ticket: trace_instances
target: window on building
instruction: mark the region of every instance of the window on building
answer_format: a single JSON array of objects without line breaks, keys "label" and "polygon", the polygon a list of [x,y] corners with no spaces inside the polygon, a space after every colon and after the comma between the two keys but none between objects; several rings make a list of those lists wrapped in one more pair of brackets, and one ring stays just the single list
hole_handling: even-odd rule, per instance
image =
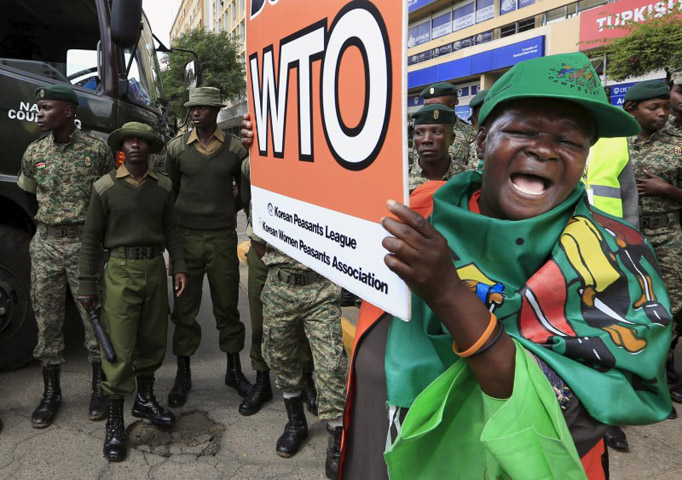
[{"label": "window on building", "polygon": [[475,14],[476,16],[475,2],[469,1],[460,2],[454,5],[452,13],[452,31],[457,31],[466,28],[475,24]]},{"label": "window on building", "polygon": [[608,0],[580,0],[578,3],[578,11],[581,12],[608,3]]},{"label": "window on building", "polygon": [[511,24],[510,24],[500,27],[500,38],[508,37],[517,33],[517,26],[516,22]]},{"label": "window on building", "polygon": [[543,24],[547,25],[553,23],[566,19],[567,13],[567,9],[566,5],[561,7],[557,8],[544,13],[543,16]]},{"label": "window on building", "polygon": [[431,21],[432,26],[431,39],[439,38],[452,32],[451,12],[449,9],[444,13],[435,15]]},{"label": "window on building", "polygon": [[518,21],[517,24],[518,24],[517,33],[523,32],[529,30],[531,30],[535,28],[535,19],[536,18],[533,17]]}]

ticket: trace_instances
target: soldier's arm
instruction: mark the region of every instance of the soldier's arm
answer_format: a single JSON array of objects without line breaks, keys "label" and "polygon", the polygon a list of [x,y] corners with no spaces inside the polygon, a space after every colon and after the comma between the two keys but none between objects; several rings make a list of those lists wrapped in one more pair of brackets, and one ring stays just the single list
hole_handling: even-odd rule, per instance
[{"label": "soldier's arm", "polygon": [[99,172],[100,176],[106,175],[108,173],[112,170],[116,168],[111,150],[106,144],[103,144],[100,153],[100,170]]},{"label": "soldier's arm", "polygon": [[171,190],[168,193],[169,197],[164,210],[163,225],[165,245],[173,261],[173,273],[175,274],[187,272],[182,243],[182,238],[175,213],[174,208],[174,198]]},{"label": "soldier's arm", "polygon": [[97,284],[100,274],[100,267],[102,263],[104,234],[106,229],[107,217],[102,198],[97,191],[97,183],[92,192],[91,197],[83,233],[81,240],[81,245],[79,259],[79,289],[78,294],[82,296],[93,296],[97,294]]},{"label": "soldier's arm", "polygon": [[172,183],[172,188],[173,198],[176,199],[179,193],[181,179],[179,169],[177,164],[176,166],[176,158],[173,153],[173,142],[171,141],[168,145],[166,149],[165,160],[165,169],[168,176]]},{"label": "soldier's arm", "polygon": [[620,185],[621,196],[623,212],[623,218],[634,226],[639,226],[639,212],[638,201],[639,197],[633,169],[631,161],[628,160],[627,164],[619,176],[618,181]]},{"label": "soldier's arm", "polygon": [[21,164],[21,169],[17,181],[17,185],[24,191],[25,201],[32,215],[35,216],[38,209],[37,197],[36,196],[37,186],[35,179],[33,169],[35,165],[28,150],[24,154]]}]

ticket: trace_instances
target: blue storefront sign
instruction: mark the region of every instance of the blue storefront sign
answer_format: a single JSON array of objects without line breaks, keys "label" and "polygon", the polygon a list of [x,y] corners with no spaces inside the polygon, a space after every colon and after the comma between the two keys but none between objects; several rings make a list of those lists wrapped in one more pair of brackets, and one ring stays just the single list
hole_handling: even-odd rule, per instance
[{"label": "blue storefront sign", "polygon": [[480,23],[487,20],[494,18],[494,0],[476,0],[476,23]]},{"label": "blue storefront sign", "polygon": [[471,110],[469,106],[459,106],[459,105],[455,107],[455,112],[457,116],[461,119],[465,121],[469,121],[468,120],[471,115]]},{"label": "blue storefront sign", "polygon": [[[611,103],[616,106],[622,107],[625,101],[624,99],[625,95],[629,88],[639,82],[628,82],[630,83],[625,83],[607,86],[606,88],[610,89],[610,95]],[[664,79],[659,79],[659,81],[664,82]]]},{"label": "blue storefront sign", "polygon": [[408,88],[413,88],[438,82],[451,80],[457,78],[465,77],[511,66],[524,60],[544,56],[545,36],[539,36],[530,39],[506,46],[437,65],[414,71],[408,73]]},{"label": "blue storefront sign", "polygon": [[408,108],[423,105],[423,98],[418,94],[416,95],[408,95],[408,105],[407,103]]},{"label": "blue storefront sign", "polygon": [[435,2],[437,0],[408,0],[408,9],[409,13],[411,13],[427,5]]},{"label": "blue storefront sign", "polygon": [[453,15],[452,28],[453,32],[466,28],[475,24],[475,4],[476,3],[472,2],[467,4],[459,6],[453,9]]}]

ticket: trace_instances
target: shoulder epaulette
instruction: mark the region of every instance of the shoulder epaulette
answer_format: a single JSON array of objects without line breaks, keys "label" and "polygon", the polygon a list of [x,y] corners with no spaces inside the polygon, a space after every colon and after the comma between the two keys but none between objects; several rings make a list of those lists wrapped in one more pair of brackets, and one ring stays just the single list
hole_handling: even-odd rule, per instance
[{"label": "shoulder epaulette", "polygon": [[178,154],[177,149],[182,147],[186,142],[186,139],[190,132],[185,132],[177,135],[172,139],[168,142],[166,150],[170,155],[174,155]]},{"label": "shoulder epaulette", "polygon": [[169,192],[172,190],[172,181],[167,176],[162,174],[158,174],[158,178],[157,182],[160,187]]},{"label": "shoulder epaulette", "polygon": [[27,150],[33,146],[38,144],[44,140],[48,138],[49,134],[47,135],[45,135],[35,140],[28,145],[26,149]]},{"label": "shoulder epaulette", "polygon": [[93,186],[98,195],[100,196],[110,188],[114,186],[114,181],[115,171],[113,171],[100,178],[95,182]]},{"label": "shoulder epaulette", "polygon": [[247,157],[248,152],[241,143],[241,140],[237,137],[233,135],[230,135],[229,151],[236,154],[241,158]]}]

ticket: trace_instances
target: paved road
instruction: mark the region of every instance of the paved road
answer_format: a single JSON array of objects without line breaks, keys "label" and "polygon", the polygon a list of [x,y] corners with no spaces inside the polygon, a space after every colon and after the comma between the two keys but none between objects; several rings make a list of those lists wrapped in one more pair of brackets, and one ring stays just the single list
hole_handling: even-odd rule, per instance
[{"label": "paved road", "polygon": [[[191,480],[222,479],[323,479],[327,435],[323,424],[307,413],[311,433],[301,451],[292,459],[281,459],[274,452],[275,439],[281,434],[286,417],[280,393],[275,391],[275,400],[266,405],[262,411],[251,417],[242,417],[236,412],[240,399],[235,392],[224,385],[225,357],[218,349],[207,287],[199,316],[205,337],[192,361],[193,388],[186,406],[174,412],[187,415],[180,430],[155,437],[148,432],[136,432],[152,445],[131,450],[127,462],[109,464],[101,454],[105,422],[92,422],[87,419],[90,373],[83,350],[72,337],[67,352],[67,361],[62,370],[63,406],[53,426],[44,430],[32,429],[29,419],[43,390],[39,366],[34,363],[18,371],[0,374],[0,416],[5,424],[0,436],[0,479],[34,480],[51,479],[125,479]],[[651,426],[626,428],[632,448],[629,454],[611,453],[612,479],[643,480],[682,479],[682,419]],[[157,374],[157,396],[164,404],[175,375],[174,357],[168,351],[164,365]],[[242,267],[240,311],[248,326],[248,307],[246,299],[246,269]],[[255,375],[250,368],[247,346],[241,357],[248,377],[253,381]],[[126,426],[136,420],[129,415],[133,399],[126,399]],[[207,413],[207,418],[200,414],[190,415],[195,411]]]}]

